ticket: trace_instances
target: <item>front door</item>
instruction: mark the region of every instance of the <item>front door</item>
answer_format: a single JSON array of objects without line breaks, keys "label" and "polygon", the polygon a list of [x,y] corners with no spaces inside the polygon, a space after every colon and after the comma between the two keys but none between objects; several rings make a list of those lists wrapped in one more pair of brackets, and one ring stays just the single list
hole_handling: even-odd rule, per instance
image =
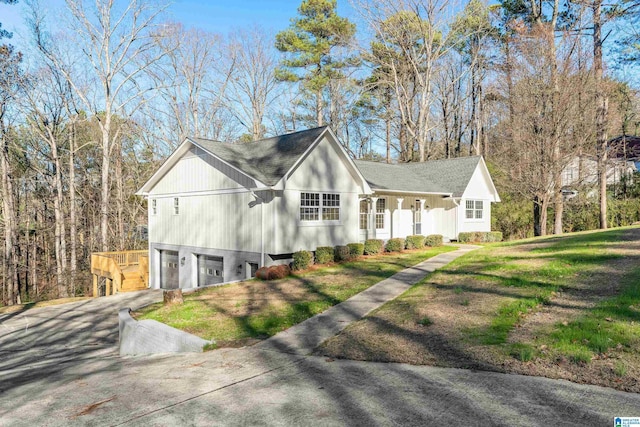
[{"label": "front door", "polygon": [[160,287],[164,289],[175,289],[179,288],[179,269],[178,265],[179,259],[178,251],[172,251],[162,250],[160,253],[161,268]]},{"label": "front door", "polygon": [[422,234],[422,212],[420,208],[421,204],[419,200],[415,200],[414,219],[414,235],[418,235]]}]

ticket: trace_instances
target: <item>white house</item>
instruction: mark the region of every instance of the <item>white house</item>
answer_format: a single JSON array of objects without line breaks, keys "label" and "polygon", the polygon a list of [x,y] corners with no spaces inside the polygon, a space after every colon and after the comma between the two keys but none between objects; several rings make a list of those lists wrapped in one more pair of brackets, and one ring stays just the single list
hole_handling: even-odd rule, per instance
[{"label": "white house", "polygon": [[351,160],[329,127],[322,127],[243,144],[230,144],[195,138],[187,138],[137,193],[148,198],[149,216],[150,288],[189,288],[241,280],[253,276],[260,266],[288,262],[293,252],[303,249],[313,251],[319,246],[336,246],[371,238],[386,239],[414,234],[442,234],[446,239],[455,240],[461,231],[490,231],[491,203],[500,201],[483,159],[474,157],[395,165]]}]

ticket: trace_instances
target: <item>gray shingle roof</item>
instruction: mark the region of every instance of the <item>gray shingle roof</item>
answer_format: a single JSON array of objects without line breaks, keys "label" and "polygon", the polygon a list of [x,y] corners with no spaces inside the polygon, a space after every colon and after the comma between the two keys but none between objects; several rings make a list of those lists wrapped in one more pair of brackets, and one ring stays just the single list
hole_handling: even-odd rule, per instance
[{"label": "gray shingle roof", "polygon": [[449,193],[456,197],[461,197],[469,182],[480,160],[479,156],[437,160],[418,163],[389,164],[367,161],[355,161],[356,165],[373,190],[388,190],[412,192],[437,193]]},{"label": "gray shingle roof", "polygon": [[283,135],[243,144],[230,144],[199,138],[188,138],[202,148],[217,156],[246,174],[269,186],[277,184],[284,175],[327,128],[326,126]]}]

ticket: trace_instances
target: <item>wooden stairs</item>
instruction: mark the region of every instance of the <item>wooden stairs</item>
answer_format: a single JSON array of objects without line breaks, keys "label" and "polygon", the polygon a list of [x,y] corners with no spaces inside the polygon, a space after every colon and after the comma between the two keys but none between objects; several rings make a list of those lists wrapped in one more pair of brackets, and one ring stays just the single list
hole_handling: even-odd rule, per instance
[{"label": "wooden stairs", "polygon": [[145,278],[145,275],[140,271],[139,266],[130,266],[122,269],[122,273],[123,277],[122,284],[120,292],[129,292],[143,290],[148,288],[148,282]]},{"label": "wooden stairs", "polygon": [[[149,266],[148,251],[132,251],[110,252],[92,253],[91,258],[91,272],[93,276],[93,296],[110,295],[123,292],[129,292],[143,290],[148,288],[149,278]],[[103,291],[101,285],[103,282],[105,286]]]}]

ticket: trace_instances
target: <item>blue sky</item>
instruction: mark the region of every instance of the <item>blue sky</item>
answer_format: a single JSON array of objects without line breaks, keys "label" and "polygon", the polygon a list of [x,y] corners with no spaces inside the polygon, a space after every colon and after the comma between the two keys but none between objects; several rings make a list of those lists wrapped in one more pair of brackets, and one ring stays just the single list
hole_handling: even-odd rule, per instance
[{"label": "blue sky", "polygon": [[[189,27],[196,27],[213,32],[222,33],[227,33],[232,30],[257,24],[266,29],[278,31],[288,27],[291,18],[297,16],[297,9],[302,0],[173,0],[167,12],[167,19],[180,22]],[[22,0],[16,5],[7,5],[0,3],[0,21],[4,29],[15,32],[14,39],[10,42],[20,47],[22,43],[21,38],[26,36],[23,25],[22,10],[24,6]],[[55,16],[64,9],[64,0],[41,0],[41,4],[48,9],[51,15]],[[338,0],[338,11],[340,15],[354,18],[355,13],[346,0]]]}]

